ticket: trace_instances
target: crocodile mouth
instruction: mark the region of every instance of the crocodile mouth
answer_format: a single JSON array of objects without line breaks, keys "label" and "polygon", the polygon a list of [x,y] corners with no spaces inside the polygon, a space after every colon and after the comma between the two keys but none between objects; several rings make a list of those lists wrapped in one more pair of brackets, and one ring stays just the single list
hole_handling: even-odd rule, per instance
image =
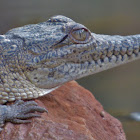
[{"label": "crocodile mouth", "polygon": [[133,56],[129,57],[125,55],[123,57],[120,55],[117,56],[113,55],[110,57],[104,56],[106,57],[101,57],[101,56],[97,59],[95,61],[95,55],[92,53],[87,53],[81,60],[77,59],[73,59],[73,60],[68,59],[67,62],[64,58],[62,61],[60,60],[54,63],[50,61],[51,62],[45,62],[37,68],[32,71],[29,71],[25,74],[29,81],[30,81],[36,86],[40,88],[44,88],[48,89],[49,88],[53,88],[72,80],[75,80],[83,77],[89,75],[100,72],[101,71],[106,70],[113,67],[120,65],[124,63],[129,62],[135,59],[137,59],[137,57]]}]

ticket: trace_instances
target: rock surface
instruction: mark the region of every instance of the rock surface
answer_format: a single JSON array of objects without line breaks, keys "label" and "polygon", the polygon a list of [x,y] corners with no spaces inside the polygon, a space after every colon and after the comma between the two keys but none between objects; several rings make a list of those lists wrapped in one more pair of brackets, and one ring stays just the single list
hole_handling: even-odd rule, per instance
[{"label": "rock surface", "polygon": [[47,108],[49,113],[43,113],[40,118],[36,118],[32,119],[32,123],[28,124],[24,124],[16,125],[9,123],[7,123],[4,129],[0,135],[0,140],[126,140],[124,132],[121,123],[116,119],[104,111],[103,107],[101,105],[94,97],[90,92],[79,85],[74,81],[67,83],[52,93],[35,100],[40,106]]}]

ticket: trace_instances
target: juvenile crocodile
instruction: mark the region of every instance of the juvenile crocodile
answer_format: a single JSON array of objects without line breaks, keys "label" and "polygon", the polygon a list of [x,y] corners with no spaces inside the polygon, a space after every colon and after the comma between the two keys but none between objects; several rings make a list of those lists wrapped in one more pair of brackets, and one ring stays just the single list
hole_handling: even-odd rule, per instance
[{"label": "juvenile crocodile", "polygon": [[10,121],[16,123],[24,123],[29,122],[28,118],[35,117],[39,115],[30,112],[36,111],[41,112],[48,111],[43,108],[39,107],[34,101],[30,101],[24,102],[21,100],[27,99],[31,99],[39,97],[51,92],[61,85],[66,82],[99,72],[140,58],[140,35],[124,36],[118,36],[100,35],[93,33],[83,25],[75,22],[71,19],[63,16],[53,16],[48,21],[38,24],[28,25],[10,30],[4,35],[0,35],[0,104],[3,104],[7,102],[17,100],[14,105],[0,105],[0,126],[2,127],[6,121]]}]

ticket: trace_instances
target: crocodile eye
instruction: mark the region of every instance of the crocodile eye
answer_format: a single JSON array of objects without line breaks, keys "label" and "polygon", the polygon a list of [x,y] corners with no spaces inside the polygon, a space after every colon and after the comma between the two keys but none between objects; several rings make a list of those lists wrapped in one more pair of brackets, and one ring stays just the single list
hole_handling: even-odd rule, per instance
[{"label": "crocodile eye", "polygon": [[79,43],[87,43],[88,42],[90,37],[90,33],[87,29],[83,28],[79,28],[81,29],[76,29],[72,30],[70,34],[71,34],[71,36],[74,41],[74,42]]}]

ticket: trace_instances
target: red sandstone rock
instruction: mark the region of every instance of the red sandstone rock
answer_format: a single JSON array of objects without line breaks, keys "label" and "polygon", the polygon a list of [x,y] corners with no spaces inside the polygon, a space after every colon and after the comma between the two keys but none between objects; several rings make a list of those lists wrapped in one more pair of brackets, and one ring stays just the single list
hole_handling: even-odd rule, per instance
[{"label": "red sandstone rock", "polygon": [[7,123],[4,129],[0,135],[0,140],[126,140],[125,135],[123,131],[121,123],[116,119],[103,110],[103,108],[101,105],[94,97],[90,92],[79,85],[73,81],[68,83],[67,83],[52,93],[35,100],[39,105],[47,108],[50,113],[43,113],[40,118],[36,118],[32,119],[32,123],[28,124],[24,124],[16,125],[9,123]]}]

